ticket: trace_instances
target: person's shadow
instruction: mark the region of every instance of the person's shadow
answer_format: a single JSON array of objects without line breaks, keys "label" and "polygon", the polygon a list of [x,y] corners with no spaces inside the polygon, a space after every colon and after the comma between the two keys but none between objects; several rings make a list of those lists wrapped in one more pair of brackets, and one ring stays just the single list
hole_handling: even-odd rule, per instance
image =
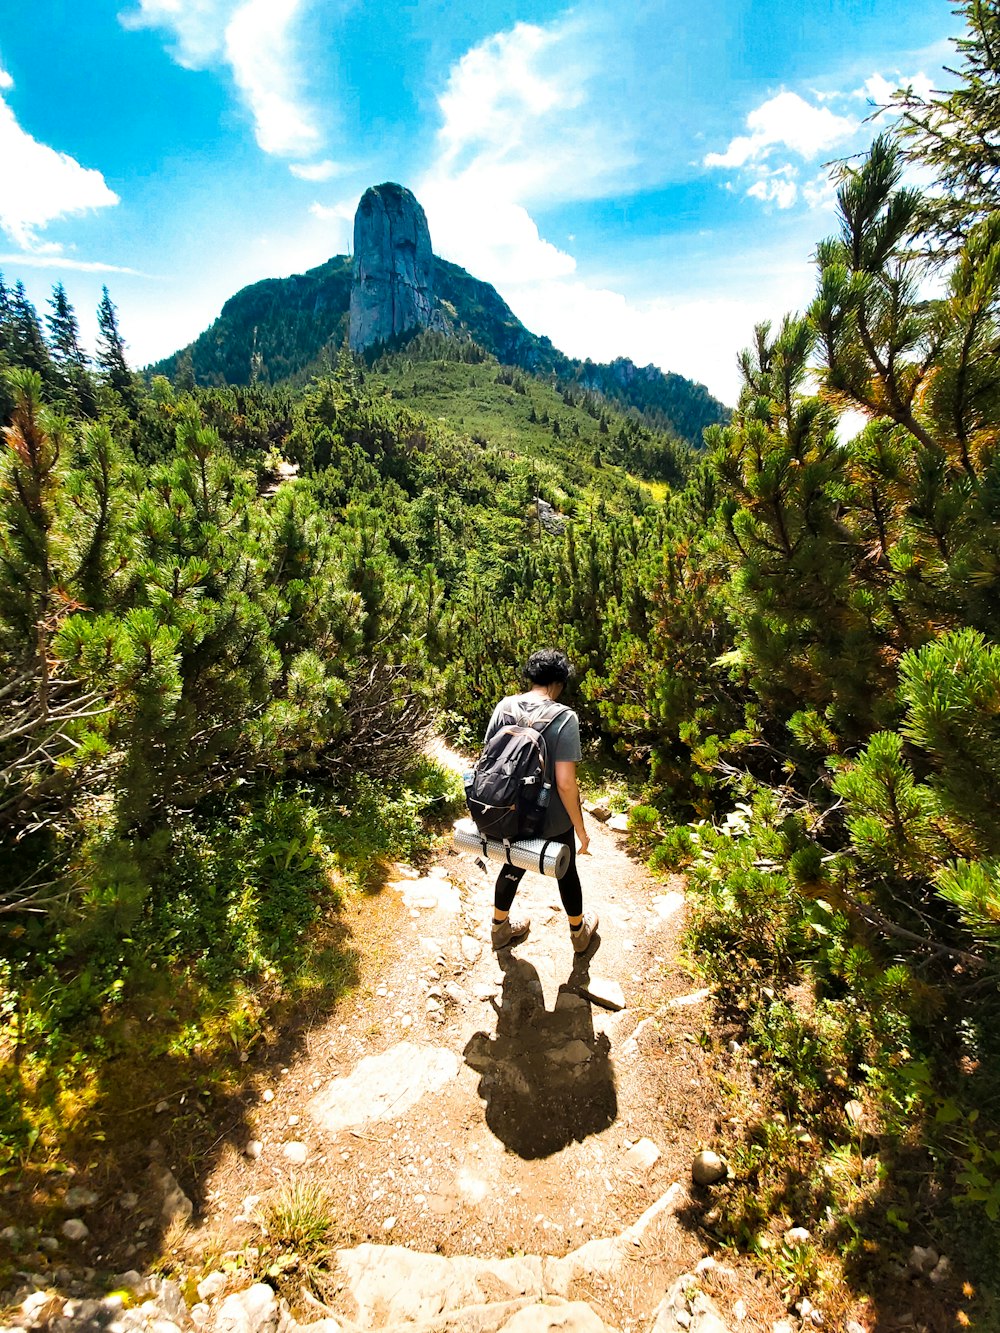
[{"label": "person's shadow", "polygon": [[554,1011],[546,1011],[539,977],[532,964],[504,950],[497,958],[505,977],[500,1005],[493,1001],[497,1014],[496,1035],[475,1032],[464,1050],[465,1061],[481,1075],[478,1091],[486,1103],[485,1120],[498,1139],[523,1159],[548,1157],[570,1143],[606,1129],[617,1117],[615,1074],[609,1058],[610,1043],[606,1035],[594,1033],[590,1002],[577,993],[587,982],[589,965],[585,955],[576,956],[569,979],[560,988]]}]

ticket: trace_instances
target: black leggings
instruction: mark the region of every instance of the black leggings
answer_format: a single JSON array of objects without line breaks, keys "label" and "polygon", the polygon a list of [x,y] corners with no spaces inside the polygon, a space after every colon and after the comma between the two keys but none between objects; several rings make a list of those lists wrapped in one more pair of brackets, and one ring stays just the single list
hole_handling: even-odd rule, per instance
[{"label": "black leggings", "polygon": [[[571,829],[565,833],[551,836],[550,841],[564,844],[570,848],[570,861],[566,872],[557,881],[563,907],[568,916],[582,916],[582,888],[576,864],[575,832]],[[494,903],[496,910],[505,912],[510,910],[518,887],[525,871],[518,867],[504,863],[496,882]]]}]

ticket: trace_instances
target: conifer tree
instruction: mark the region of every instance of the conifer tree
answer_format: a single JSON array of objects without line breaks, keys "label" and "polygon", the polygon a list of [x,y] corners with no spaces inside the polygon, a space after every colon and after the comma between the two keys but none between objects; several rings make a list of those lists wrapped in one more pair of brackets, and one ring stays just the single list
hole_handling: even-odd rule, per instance
[{"label": "conifer tree", "polygon": [[953,90],[922,96],[911,87],[897,91],[892,106],[900,112],[899,140],[906,156],[933,171],[937,186],[921,198],[921,210],[928,223],[921,236],[932,253],[947,256],[955,254],[972,227],[1000,207],[1000,12],[994,0],[963,0],[956,11],[966,19],[966,33],[954,43],[961,58],[957,69],[948,71],[959,78]]},{"label": "conifer tree", "polygon": [[128,366],[125,354],[126,344],[118,328],[117,309],[111,300],[108,290],[104,285],[97,314],[99,334],[96,362],[108,386],[119,396],[129,412],[134,415],[137,405],[134,377]]},{"label": "conifer tree", "polygon": [[28,297],[22,282],[18,281],[15,285],[10,302],[10,358],[13,364],[35,372],[41,377],[43,384],[51,384],[53,379],[52,363],[42,332],[36,309]]},{"label": "conifer tree", "polygon": [[49,303],[52,312],[47,315],[51,356],[66,393],[78,411],[92,417],[96,412],[96,402],[90,377],[87,358],[79,342],[79,329],[74,310],[70,304],[63,283],[55,284]]}]

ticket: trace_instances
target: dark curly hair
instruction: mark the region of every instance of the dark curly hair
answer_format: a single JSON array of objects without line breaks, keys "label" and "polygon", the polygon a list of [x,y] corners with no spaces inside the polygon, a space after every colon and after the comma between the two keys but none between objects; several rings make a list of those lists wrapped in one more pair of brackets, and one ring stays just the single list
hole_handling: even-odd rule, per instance
[{"label": "dark curly hair", "polygon": [[542,686],[558,683],[565,684],[573,674],[573,667],[565,653],[557,649],[548,648],[537,650],[530,655],[524,667],[524,675],[533,685]]}]

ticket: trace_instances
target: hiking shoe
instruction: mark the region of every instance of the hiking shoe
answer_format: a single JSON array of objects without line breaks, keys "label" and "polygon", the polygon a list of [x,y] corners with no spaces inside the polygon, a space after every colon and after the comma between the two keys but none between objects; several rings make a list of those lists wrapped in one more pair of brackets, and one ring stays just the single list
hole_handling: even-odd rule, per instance
[{"label": "hiking shoe", "polygon": [[527,918],[513,918],[509,917],[501,923],[492,925],[491,936],[493,950],[499,950],[521,941],[528,935],[531,921]]},{"label": "hiking shoe", "polygon": [[575,953],[583,953],[589,946],[599,923],[598,915],[594,912],[585,914],[579,929],[575,930],[571,927],[570,933]]}]

